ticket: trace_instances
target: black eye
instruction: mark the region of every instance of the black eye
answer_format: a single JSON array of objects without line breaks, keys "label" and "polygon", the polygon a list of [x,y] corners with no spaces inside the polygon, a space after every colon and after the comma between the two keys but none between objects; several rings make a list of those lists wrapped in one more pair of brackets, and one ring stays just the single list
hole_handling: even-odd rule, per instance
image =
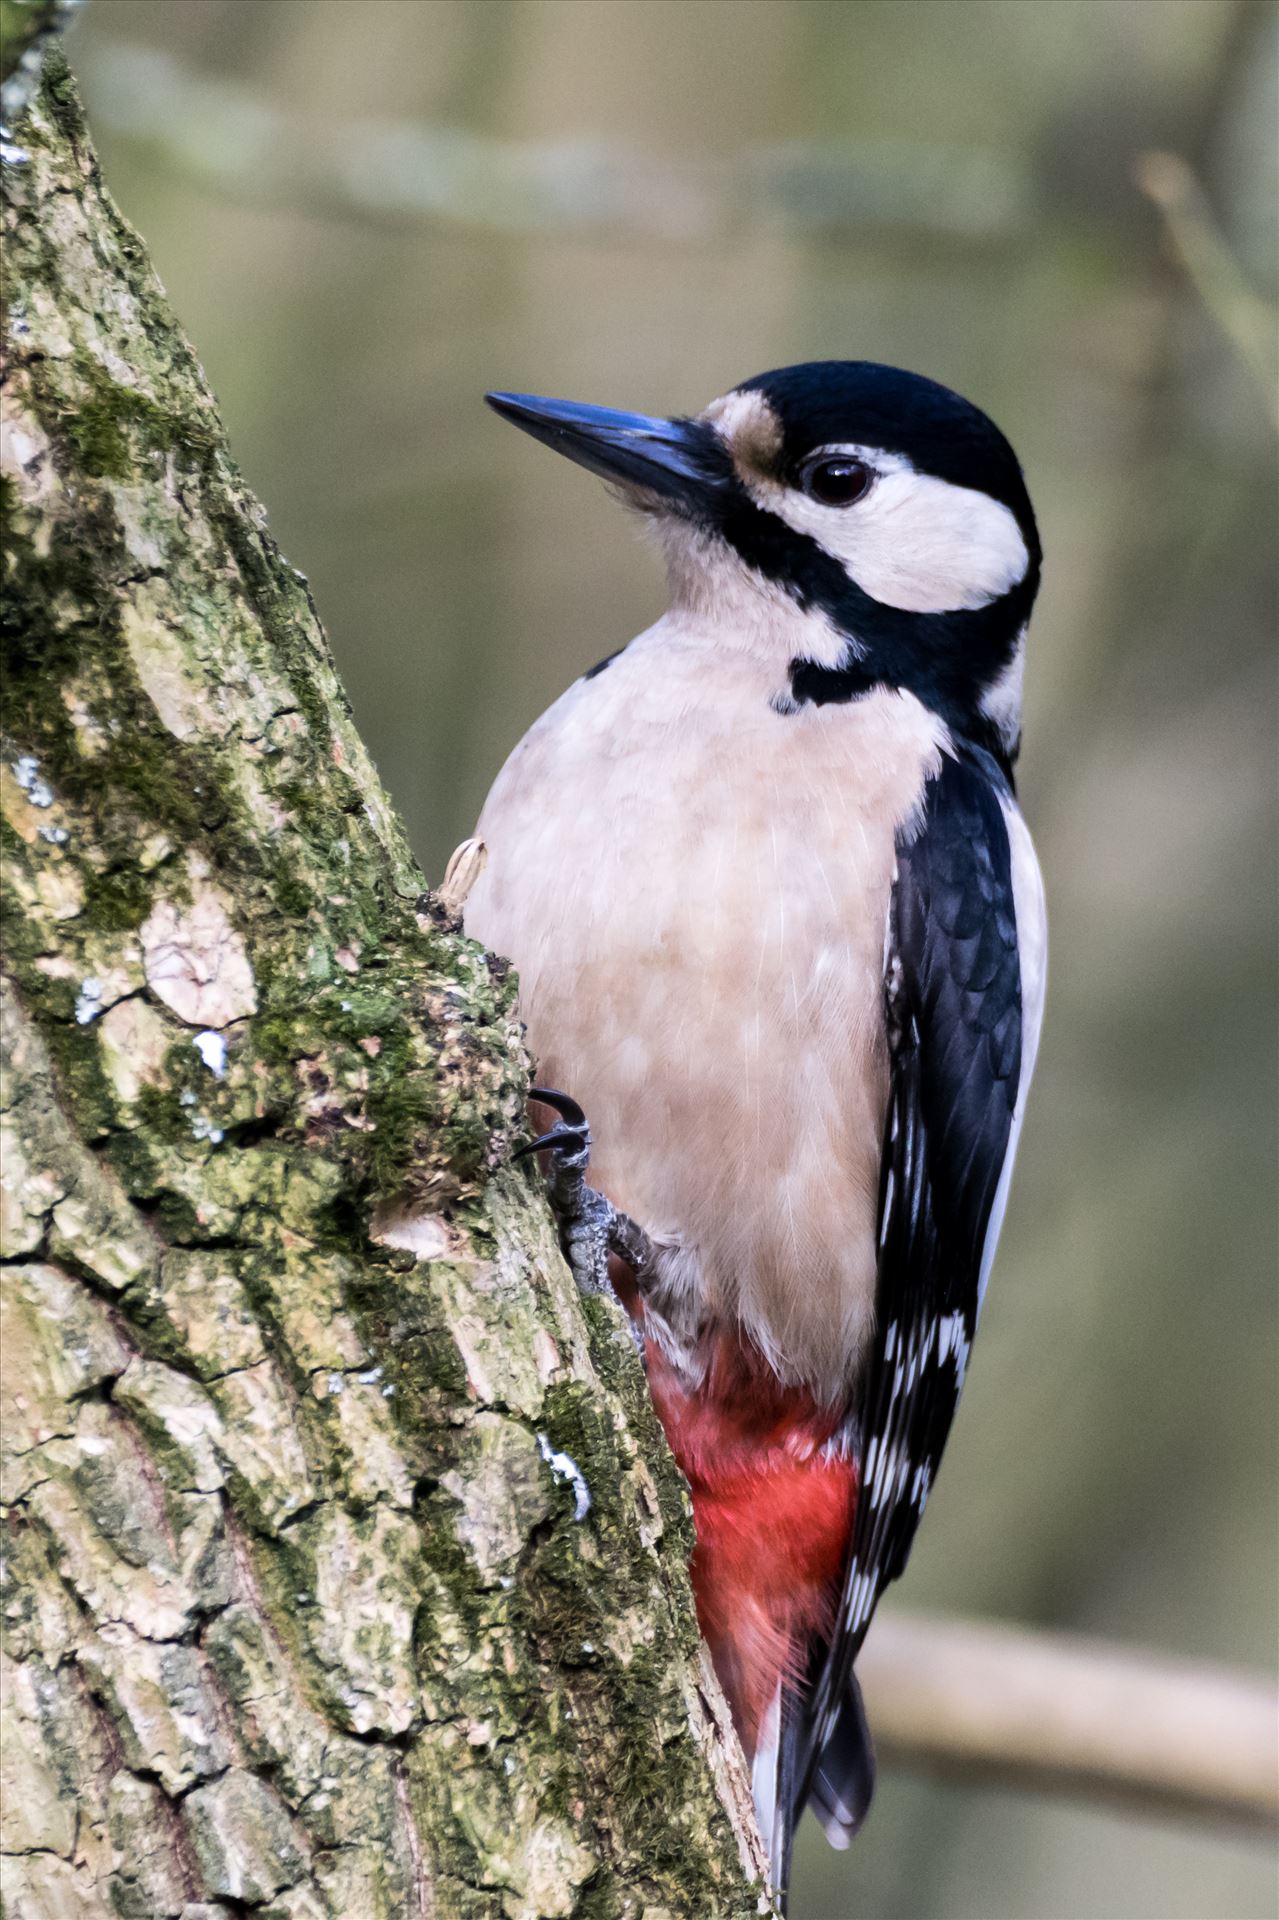
[{"label": "black eye", "polygon": [[862,497],[867,490],[873,477],[872,470],[863,462],[847,456],[826,456],[809,463],[800,471],[800,486],[812,499],[829,506],[848,506]]}]

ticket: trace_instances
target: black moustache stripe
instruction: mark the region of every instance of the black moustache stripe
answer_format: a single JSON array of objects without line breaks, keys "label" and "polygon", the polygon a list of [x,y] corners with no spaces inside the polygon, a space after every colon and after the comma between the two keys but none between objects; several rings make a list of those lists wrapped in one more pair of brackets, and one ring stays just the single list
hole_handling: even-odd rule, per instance
[{"label": "black moustache stripe", "polygon": [[1017,514],[1030,559],[1025,577],[1000,598],[980,608],[925,614],[891,607],[874,599],[849,576],[842,564],[815,540],[759,507],[739,484],[717,502],[713,527],[750,567],[781,588],[806,611],[820,611],[850,643],[845,660],[833,668],[799,657],[790,663],[791,694],[797,705],[845,703],[881,685],[909,690],[956,731],[990,750],[1009,772],[1008,752],[980,708],[981,698],[1012,661],[1018,638],[1029,617],[1040,582],[1041,558],[1036,528]]}]

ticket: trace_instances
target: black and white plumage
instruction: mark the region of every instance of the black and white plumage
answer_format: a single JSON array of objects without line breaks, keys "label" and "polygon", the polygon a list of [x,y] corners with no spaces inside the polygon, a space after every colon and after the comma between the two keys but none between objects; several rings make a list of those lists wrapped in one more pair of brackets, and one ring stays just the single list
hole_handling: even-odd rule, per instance
[{"label": "black and white plumage", "polygon": [[[1026,861],[1021,824],[1007,777],[988,752],[966,746],[947,759],[925,791],[922,825],[899,849],[886,944],[885,989],[892,1059],[891,1090],[882,1161],[876,1331],[858,1406],[859,1500],[835,1634],[817,1654],[809,1711],[796,1725],[795,1773],[837,1845],[860,1823],[873,1779],[859,1703],[849,1712],[855,1660],[884,1587],[903,1573],[962,1391],[1002,1215],[1021,1116],[1042,1013],[1044,946],[1042,895]],[[1021,883],[1020,921],[1014,873],[1014,844]]]},{"label": "black and white plumage", "polygon": [[466,907],[467,929],[514,959],[542,1079],[568,1089],[591,1116],[594,1184],[646,1232],[640,1308],[653,1399],[692,1491],[698,1543],[692,1569],[701,1622],[747,1753],[775,1885],[785,1889],[794,1821],[808,1798],[837,1845],[863,1817],[874,1761],[852,1666],[883,1587],[901,1573],[955,1412],[1003,1213],[1043,1008],[1044,922],[1038,867],[1013,794],[1026,629],[1040,574],[1038,531],[1016,456],[986,415],[940,385],[890,368],[849,361],[783,369],[738,386],[692,419],[649,418],[518,395],[491,396],[499,413],[616,485],[648,518],[667,560],[673,607],[654,627],[590,671],[528,732],[497,779],[478,827],[489,857]]}]

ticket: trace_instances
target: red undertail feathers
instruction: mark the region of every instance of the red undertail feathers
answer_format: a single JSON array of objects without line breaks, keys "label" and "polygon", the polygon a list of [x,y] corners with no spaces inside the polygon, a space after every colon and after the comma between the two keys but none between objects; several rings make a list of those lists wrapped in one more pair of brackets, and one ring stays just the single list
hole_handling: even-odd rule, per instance
[{"label": "red undertail feathers", "polygon": [[839,1422],[802,1388],[783,1387],[759,1354],[738,1337],[720,1336],[701,1387],[687,1392],[661,1352],[649,1342],[648,1364],[651,1393],[674,1455],[690,1484],[697,1539],[691,1569],[700,1622],[748,1758],[754,1758],[763,1725],[780,1687],[790,1690],[803,1680],[814,1641],[829,1634],[852,1530],[857,1478],[855,1462],[835,1443]]}]

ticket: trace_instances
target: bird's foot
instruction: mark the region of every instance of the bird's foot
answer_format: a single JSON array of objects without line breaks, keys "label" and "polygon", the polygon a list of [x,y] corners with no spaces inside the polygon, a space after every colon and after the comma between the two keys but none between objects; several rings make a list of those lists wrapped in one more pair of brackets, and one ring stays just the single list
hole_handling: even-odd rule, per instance
[{"label": "bird's foot", "polygon": [[614,1253],[630,1267],[641,1295],[657,1274],[657,1248],[639,1225],[586,1183],[591,1141],[589,1125],[580,1104],[554,1088],[532,1087],[529,1097],[551,1108],[560,1117],[547,1132],[516,1150],[515,1158],[545,1151],[549,1156],[548,1193],[559,1223],[566,1256],[580,1290],[585,1294],[612,1293],[607,1261]]}]

